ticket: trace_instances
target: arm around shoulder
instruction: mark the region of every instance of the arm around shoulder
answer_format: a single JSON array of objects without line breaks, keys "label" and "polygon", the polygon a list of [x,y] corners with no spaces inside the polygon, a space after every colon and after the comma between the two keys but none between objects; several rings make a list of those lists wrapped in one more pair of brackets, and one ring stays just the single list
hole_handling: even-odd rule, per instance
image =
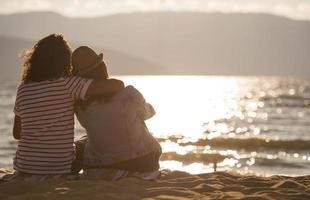
[{"label": "arm around shoulder", "polygon": [[113,93],[115,93],[123,89],[124,89],[124,84],[121,80],[113,79],[106,79],[102,80],[94,80],[90,85],[86,93],[86,96],[92,96],[103,95]]}]

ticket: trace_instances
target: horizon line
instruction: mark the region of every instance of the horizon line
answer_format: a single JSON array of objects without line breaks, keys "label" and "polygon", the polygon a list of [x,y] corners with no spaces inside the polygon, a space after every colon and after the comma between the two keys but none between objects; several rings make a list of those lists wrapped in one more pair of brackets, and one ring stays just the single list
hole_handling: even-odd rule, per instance
[{"label": "horizon line", "polygon": [[208,14],[224,14],[222,15],[228,14],[226,15],[233,14],[255,15],[264,15],[278,17],[296,21],[310,21],[310,18],[295,18],[290,16],[278,14],[274,13],[257,11],[258,12],[246,11],[204,11],[182,10],[149,10],[151,11],[143,10],[139,10],[123,12],[117,12],[98,15],[70,15],[57,11],[49,9],[45,9],[47,10],[36,10],[22,11],[6,13],[1,13],[0,11],[0,16],[6,16],[22,14],[41,13],[49,13],[72,19],[90,19],[107,17],[119,15],[133,14],[142,13],[187,13]]}]

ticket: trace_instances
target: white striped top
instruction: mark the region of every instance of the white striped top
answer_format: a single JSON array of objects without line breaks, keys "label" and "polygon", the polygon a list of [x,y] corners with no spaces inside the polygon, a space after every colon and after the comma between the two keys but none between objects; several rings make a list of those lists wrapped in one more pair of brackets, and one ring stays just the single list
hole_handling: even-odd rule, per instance
[{"label": "white striped top", "polygon": [[15,115],[19,116],[21,119],[22,130],[21,131],[21,138],[19,141],[17,151],[14,160],[14,169],[21,172],[33,174],[63,174],[70,173],[72,160],[74,159],[74,101],[78,99],[84,99],[87,90],[92,80],[85,79],[78,77],[70,77],[68,78],[62,78],[55,80],[51,80],[33,83],[21,84],[18,89],[16,99],[14,110]]}]

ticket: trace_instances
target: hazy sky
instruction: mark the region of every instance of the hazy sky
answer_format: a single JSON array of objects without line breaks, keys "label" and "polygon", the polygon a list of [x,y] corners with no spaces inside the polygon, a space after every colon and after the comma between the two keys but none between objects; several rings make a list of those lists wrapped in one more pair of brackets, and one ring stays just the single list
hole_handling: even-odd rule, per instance
[{"label": "hazy sky", "polygon": [[169,10],[176,11],[180,10],[201,11],[209,11],[213,12],[217,11],[224,12],[260,12],[281,15],[296,19],[305,19],[310,20],[310,0],[0,0],[0,13],[8,13],[44,10],[55,11],[65,15],[74,17],[79,16],[97,16],[124,12],[147,11]]}]

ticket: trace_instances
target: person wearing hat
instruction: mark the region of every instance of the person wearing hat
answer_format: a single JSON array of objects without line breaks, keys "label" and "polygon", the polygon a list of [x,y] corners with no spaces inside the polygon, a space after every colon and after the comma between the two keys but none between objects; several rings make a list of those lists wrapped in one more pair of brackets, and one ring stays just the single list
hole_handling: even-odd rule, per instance
[{"label": "person wearing hat", "polygon": [[[122,90],[114,94],[109,94],[98,97],[92,97],[86,100],[77,102],[75,106],[75,113],[81,125],[85,128],[87,135],[76,142],[76,159],[72,165],[72,173],[78,173],[82,167],[85,174],[95,173],[95,176],[107,179],[107,176],[101,174],[105,170],[111,172],[111,168],[115,173],[112,177],[110,174],[108,180],[113,180],[129,175],[143,173],[149,175],[158,175],[159,163],[159,158],[161,154],[161,148],[159,143],[150,133],[144,121],[154,116],[155,112],[151,104],[147,103],[141,93],[132,86],[127,86]],[[85,78],[97,80],[107,79],[109,77],[102,53],[98,55],[90,47],[84,46],[80,46],[73,52],[72,57],[73,75]]]}]

